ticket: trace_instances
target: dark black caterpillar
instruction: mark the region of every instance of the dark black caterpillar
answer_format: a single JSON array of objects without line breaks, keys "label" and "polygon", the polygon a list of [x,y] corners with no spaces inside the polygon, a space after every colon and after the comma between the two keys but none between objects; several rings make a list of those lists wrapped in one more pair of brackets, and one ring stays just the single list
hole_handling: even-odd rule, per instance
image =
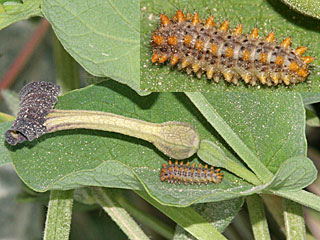
[{"label": "dark black caterpillar", "polygon": [[11,145],[16,145],[17,143],[21,143],[27,140],[31,141],[36,138],[47,132],[47,130],[44,124],[47,115],[57,102],[58,98],[57,97],[60,91],[60,87],[52,83],[46,82],[32,82],[23,87],[19,94],[20,104],[20,109],[14,122],[10,129],[5,132],[5,138],[7,142]]}]

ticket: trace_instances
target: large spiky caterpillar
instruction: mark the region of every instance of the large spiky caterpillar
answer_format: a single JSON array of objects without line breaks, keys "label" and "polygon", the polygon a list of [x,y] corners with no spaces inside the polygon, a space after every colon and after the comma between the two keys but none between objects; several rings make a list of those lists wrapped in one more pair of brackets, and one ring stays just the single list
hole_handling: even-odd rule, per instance
[{"label": "large spiky caterpillar", "polygon": [[174,164],[169,160],[169,165],[163,164],[160,173],[160,177],[161,181],[166,181],[169,183],[176,183],[180,184],[182,182],[186,184],[190,183],[191,184],[196,183],[200,185],[202,183],[207,184],[212,182],[217,184],[221,182],[223,177],[223,173],[220,173],[220,169],[208,168],[208,164],[203,167],[200,163],[197,168],[194,163],[190,166],[189,161],[185,166],[181,160],[180,165],[177,160]]},{"label": "large spiky caterpillar", "polygon": [[199,79],[205,72],[208,79],[213,79],[218,83],[222,74],[227,82],[237,84],[241,77],[246,84],[254,85],[259,81],[261,84],[270,86],[282,83],[286,85],[294,84],[305,81],[309,74],[308,64],[315,59],[310,56],[301,56],[308,49],[304,45],[294,50],[290,48],[291,41],[290,37],[285,38],[280,45],[275,42],[275,34],[271,32],[263,39],[258,37],[258,29],[254,28],[250,34],[242,34],[242,24],[238,25],[234,31],[228,30],[229,23],[228,19],[219,26],[213,20],[213,16],[210,16],[205,20],[200,21],[198,13],[184,15],[183,11],[178,10],[175,16],[171,19],[164,14],[160,15],[161,24],[153,33],[151,42],[153,50],[152,63],[163,63],[169,60],[172,66],[177,64],[179,69],[185,69],[189,75],[194,72]]}]

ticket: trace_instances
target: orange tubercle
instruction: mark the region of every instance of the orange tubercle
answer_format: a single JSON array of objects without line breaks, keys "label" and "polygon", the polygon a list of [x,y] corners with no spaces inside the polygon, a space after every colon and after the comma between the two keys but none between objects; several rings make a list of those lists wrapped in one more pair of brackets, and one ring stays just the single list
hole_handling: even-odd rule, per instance
[{"label": "orange tubercle", "polygon": [[171,23],[169,17],[164,14],[160,14],[160,19],[162,24],[165,26],[169,25]]},{"label": "orange tubercle", "polygon": [[213,54],[217,54],[216,53],[218,49],[218,46],[216,44],[212,44],[210,48],[210,52]]},{"label": "orange tubercle", "polygon": [[152,64],[153,63],[157,62],[160,57],[159,55],[155,53],[154,55],[153,53],[151,60],[152,60]]},{"label": "orange tubercle", "polygon": [[186,35],[184,38],[184,42],[187,46],[188,45],[191,43],[192,39],[193,38],[189,35]]},{"label": "orange tubercle", "polygon": [[168,58],[168,56],[166,55],[162,55],[159,59],[159,63],[164,63]]},{"label": "orange tubercle", "polygon": [[297,74],[301,77],[306,78],[308,75],[308,71],[306,69],[300,68],[297,72]]},{"label": "orange tubercle", "polygon": [[241,35],[242,33],[243,25],[242,24],[238,24],[235,30],[234,29],[234,34],[237,35]]},{"label": "orange tubercle", "polygon": [[198,13],[194,13],[192,20],[192,24],[195,25],[199,24],[200,23],[199,18],[199,14]]},{"label": "orange tubercle", "polygon": [[226,48],[225,52],[225,56],[229,58],[232,58],[234,54],[234,52],[233,48],[229,47],[230,48]]},{"label": "orange tubercle", "polygon": [[276,64],[281,65],[283,64],[284,60],[285,59],[281,56],[277,56],[275,62]]},{"label": "orange tubercle", "polygon": [[205,26],[205,28],[210,28],[214,26],[214,20],[213,16],[209,16],[206,21]]},{"label": "orange tubercle", "polygon": [[258,36],[258,29],[256,28],[254,28],[249,36],[249,38],[254,39],[256,39]]},{"label": "orange tubercle", "polygon": [[295,51],[296,54],[301,55],[305,52],[306,52],[306,51],[308,48],[304,46],[300,46],[302,47],[298,47]]},{"label": "orange tubercle", "polygon": [[267,42],[273,42],[275,38],[275,36],[274,32],[270,32],[267,36],[265,40]]},{"label": "orange tubercle", "polygon": [[249,61],[250,59],[250,52],[248,50],[244,50],[242,54],[242,59],[245,61]]},{"label": "orange tubercle", "polygon": [[299,69],[299,65],[295,62],[291,62],[293,63],[290,63],[289,68],[291,71],[297,71]]},{"label": "orange tubercle", "polygon": [[300,58],[304,61],[304,63],[308,64],[312,62],[314,59],[313,57],[309,56],[304,56]]},{"label": "orange tubercle", "polygon": [[285,38],[281,44],[282,47],[286,47],[286,48],[290,46],[291,42],[291,38],[290,37],[286,37],[288,38]]},{"label": "orange tubercle", "polygon": [[261,53],[259,56],[259,61],[263,63],[266,63],[267,61],[267,54],[265,53]]},{"label": "orange tubercle", "polygon": [[176,17],[179,24],[180,23],[184,22],[185,19],[184,14],[182,10],[178,10],[176,13]]},{"label": "orange tubercle", "polygon": [[168,37],[167,41],[169,45],[176,45],[178,42],[178,40],[176,36],[172,36]]},{"label": "orange tubercle", "polygon": [[221,25],[219,29],[221,31],[222,31],[226,32],[228,29],[229,24],[229,20],[225,20]]},{"label": "orange tubercle", "polygon": [[195,43],[195,48],[198,50],[202,50],[203,46],[203,41],[199,40]]},{"label": "orange tubercle", "polygon": [[163,42],[163,38],[161,36],[154,34],[153,33],[152,40],[152,41],[158,45],[161,45]]}]

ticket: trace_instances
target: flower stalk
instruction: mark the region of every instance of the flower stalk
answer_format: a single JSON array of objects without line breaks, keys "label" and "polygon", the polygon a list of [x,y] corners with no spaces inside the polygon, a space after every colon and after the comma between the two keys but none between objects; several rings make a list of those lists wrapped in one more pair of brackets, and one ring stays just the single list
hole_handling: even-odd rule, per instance
[{"label": "flower stalk", "polygon": [[[171,121],[162,123],[153,123],[106,112],[81,110],[58,110],[52,109],[57,100],[59,89],[51,83],[49,87],[43,81],[42,83],[32,83],[25,86],[20,93],[20,111],[13,125],[6,133],[6,139],[9,144],[15,145],[26,140],[30,141],[46,133],[72,129],[86,129],[99,130],[119,133],[148,141],[166,155],[175,159],[184,159],[190,157],[198,150],[200,139],[198,132],[191,124],[184,122]],[[41,87],[40,92],[37,86]]]}]

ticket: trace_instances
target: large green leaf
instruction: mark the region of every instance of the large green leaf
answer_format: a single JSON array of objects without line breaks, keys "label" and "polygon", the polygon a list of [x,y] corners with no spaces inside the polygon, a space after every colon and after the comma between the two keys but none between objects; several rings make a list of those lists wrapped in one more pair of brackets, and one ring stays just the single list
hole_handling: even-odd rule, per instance
[{"label": "large green leaf", "polygon": [[34,16],[41,16],[41,12],[40,5],[42,1],[43,0],[27,0],[22,3],[20,3],[13,1],[1,1],[4,3],[0,4],[0,29],[2,29],[16,22],[27,19]]},{"label": "large green leaf", "polygon": [[[152,91],[200,91],[204,92],[213,91],[255,91],[259,90],[268,91],[320,91],[320,77],[319,73],[320,55],[320,26],[319,21],[302,15],[292,10],[287,6],[279,1],[273,0],[268,1],[260,0],[256,1],[248,0],[211,0],[207,1],[187,0],[182,1],[174,0],[155,1],[141,0],[141,6],[142,12],[140,17],[141,21],[141,88]],[[170,68],[168,64],[162,64],[158,65],[150,63],[152,54],[150,40],[153,32],[159,24],[159,14],[164,13],[171,17],[174,15],[177,9],[182,9],[186,12],[193,12],[195,9],[203,19],[212,14],[216,22],[221,22],[226,19],[230,19],[230,27],[233,28],[240,22],[244,24],[244,33],[250,32],[252,28],[258,27],[261,36],[266,36],[268,32],[275,31],[277,41],[280,43],[282,39],[288,36],[292,36],[293,42],[292,47],[295,48],[302,45],[309,48],[307,55],[315,56],[316,60],[312,64],[312,72],[307,82],[295,86],[287,87],[283,85],[275,87],[265,87],[263,86],[249,87],[241,82],[239,86],[232,85],[223,80],[218,84],[207,81],[205,76],[199,79],[192,75],[188,75],[184,72],[177,71],[177,68]]]},{"label": "large green leaf", "polygon": [[57,36],[64,47],[76,61],[80,63],[90,74],[100,77],[109,77],[120,82],[128,85],[141,94],[147,94],[140,91],[140,74],[139,63],[140,55],[139,48],[140,44],[139,37],[140,26],[139,17],[139,0],[128,1],[124,0],[112,0],[108,1],[102,0],[81,1],[75,0],[64,1],[58,0],[44,0],[42,6],[42,10],[45,16],[50,22]]},{"label": "large green leaf", "polygon": [[281,0],[285,3],[290,6],[290,7],[303,14],[311,16],[315,18],[320,19],[320,5],[318,0],[307,0],[309,1],[301,0]]},{"label": "large green leaf", "polygon": [[[159,171],[162,163],[167,162],[167,158],[150,144],[144,141],[118,134],[98,131],[80,130],[70,130],[45,135],[35,141],[12,147],[11,152],[12,161],[19,176],[28,186],[37,191],[45,191],[49,189],[68,189],[89,185],[125,188],[140,190],[144,189],[159,202],[169,205],[178,206],[185,206],[195,202],[220,201],[259,192],[264,186],[256,187],[251,185],[225,171],[223,180],[221,184],[197,185],[177,185],[160,182]],[[283,161],[293,156],[306,154],[306,145],[304,133],[304,109],[300,96],[292,94],[224,94],[205,94],[207,99],[226,122],[248,147],[272,172],[276,171]],[[207,139],[217,144],[227,156],[239,162],[238,158],[197,110],[182,93],[172,93],[152,94],[146,97],[140,97],[125,86],[110,81],[70,92],[59,98],[56,108],[61,109],[81,109],[106,111],[153,122],[178,121],[187,121],[196,127],[202,139]],[[198,162],[197,156],[193,156],[190,160]]]}]

